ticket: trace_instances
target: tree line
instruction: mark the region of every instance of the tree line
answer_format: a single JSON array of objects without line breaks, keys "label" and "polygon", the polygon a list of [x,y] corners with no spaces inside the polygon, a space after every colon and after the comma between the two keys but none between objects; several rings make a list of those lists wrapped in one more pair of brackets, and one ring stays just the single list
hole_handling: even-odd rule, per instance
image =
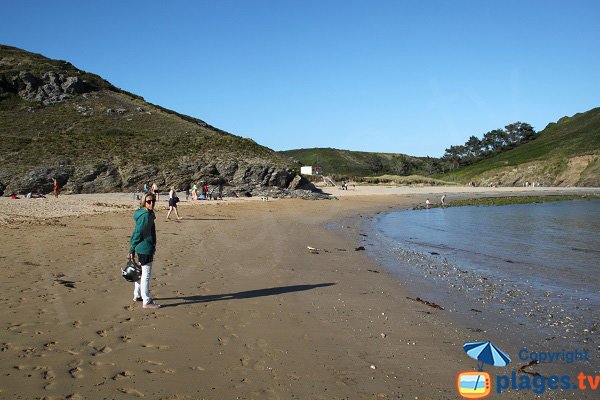
[{"label": "tree line", "polygon": [[463,166],[471,164],[477,161],[511,149],[528,142],[537,138],[538,134],[530,124],[521,122],[516,122],[505,126],[505,129],[496,129],[485,133],[481,139],[473,135],[462,145],[451,146],[445,150],[445,154],[442,158],[445,162],[450,170]]}]

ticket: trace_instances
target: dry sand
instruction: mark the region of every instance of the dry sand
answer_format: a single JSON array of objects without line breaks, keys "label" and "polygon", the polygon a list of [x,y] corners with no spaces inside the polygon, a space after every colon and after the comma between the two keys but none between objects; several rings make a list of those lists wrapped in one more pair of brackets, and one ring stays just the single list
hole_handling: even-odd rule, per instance
[{"label": "dry sand", "polygon": [[[357,248],[361,226],[350,217],[422,204],[427,196],[439,202],[439,193],[449,193],[447,198],[505,194],[504,189],[450,188],[359,188],[355,191],[332,191],[339,201],[274,200],[266,202],[251,200],[185,203],[179,208],[184,220],[165,222],[166,204],[161,202],[157,217],[158,249],[154,264],[152,290],[161,310],[146,310],[132,300],[132,285],[121,278],[119,269],[125,262],[135,205],[130,194],[82,195],[43,199],[0,200],[1,274],[0,398],[93,399],[102,398],[211,399],[456,399],[456,373],[475,368],[476,362],[463,354],[462,343],[482,338],[447,318],[441,311],[407,299],[408,289]],[[340,236],[323,227],[329,220],[347,224],[347,235]],[[529,398],[523,394],[505,393],[498,398]],[[535,189],[540,193],[573,192],[568,190]],[[319,248],[318,254],[309,253],[307,246]],[[502,371],[508,374],[521,364]],[[510,192],[525,192],[511,187]]]}]

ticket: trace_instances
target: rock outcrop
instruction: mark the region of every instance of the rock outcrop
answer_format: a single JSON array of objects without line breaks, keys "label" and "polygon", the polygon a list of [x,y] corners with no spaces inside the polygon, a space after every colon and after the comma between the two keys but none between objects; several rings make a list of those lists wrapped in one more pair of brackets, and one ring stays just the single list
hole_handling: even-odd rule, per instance
[{"label": "rock outcrop", "polygon": [[41,76],[37,76],[30,72],[22,71],[18,75],[14,76],[9,80],[5,78],[0,86],[0,91],[18,94],[19,97],[26,100],[39,101],[46,105],[52,104],[64,101],[77,95],[86,93],[95,90],[93,86],[83,81],[79,76],[70,76],[64,71],[60,72],[50,71],[44,72]]},{"label": "rock outcrop", "polygon": [[289,168],[280,168],[272,166],[246,164],[235,161],[221,162],[205,165],[198,163],[194,166],[173,170],[162,170],[156,167],[138,166],[129,165],[123,166],[114,161],[100,162],[90,165],[82,165],[66,160],[57,165],[36,167],[19,176],[12,177],[0,175],[0,194],[9,195],[13,193],[48,193],[52,191],[53,180],[55,176],[64,193],[138,192],[144,184],[155,182],[163,189],[172,185],[183,191],[202,180],[212,188],[222,184],[224,196],[243,197],[262,196],[277,197],[326,198],[310,182]]}]

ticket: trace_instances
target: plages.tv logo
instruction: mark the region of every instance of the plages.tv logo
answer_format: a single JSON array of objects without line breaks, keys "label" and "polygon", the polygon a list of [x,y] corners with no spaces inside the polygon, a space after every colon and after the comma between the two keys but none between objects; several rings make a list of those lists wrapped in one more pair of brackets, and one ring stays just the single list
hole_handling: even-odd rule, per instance
[{"label": "plages.tv logo", "polygon": [[506,366],[511,360],[509,356],[490,342],[468,342],[463,345],[463,349],[470,357],[475,359],[481,363],[478,366],[478,371],[468,371],[460,372],[457,377],[457,388],[458,392],[463,398],[474,399],[480,399],[488,396],[491,392],[491,379],[489,374],[483,371],[483,365],[486,364],[494,366]]},{"label": "plages.tv logo", "polygon": [[485,372],[466,371],[458,374],[457,383],[458,392],[463,398],[476,399],[483,398],[489,395],[491,391],[491,386],[490,375]]}]

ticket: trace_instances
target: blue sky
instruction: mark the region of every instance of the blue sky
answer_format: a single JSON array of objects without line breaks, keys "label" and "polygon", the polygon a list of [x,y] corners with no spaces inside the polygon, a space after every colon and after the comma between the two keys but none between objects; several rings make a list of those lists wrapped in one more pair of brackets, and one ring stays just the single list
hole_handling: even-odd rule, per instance
[{"label": "blue sky", "polygon": [[351,1],[238,0],[200,1],[17,1],[3,3],[0,42],[73,63],[77,67],[100,75],[118,87],[143,96],[147,101],[202,119],[212,125],[277,150],[312,147],[330,147],[367,151],[397,152],[420,156],[441,156],[445,148],[515,121],[529,122],[538,130],[558,118],[600,106],[600,1]]}]

